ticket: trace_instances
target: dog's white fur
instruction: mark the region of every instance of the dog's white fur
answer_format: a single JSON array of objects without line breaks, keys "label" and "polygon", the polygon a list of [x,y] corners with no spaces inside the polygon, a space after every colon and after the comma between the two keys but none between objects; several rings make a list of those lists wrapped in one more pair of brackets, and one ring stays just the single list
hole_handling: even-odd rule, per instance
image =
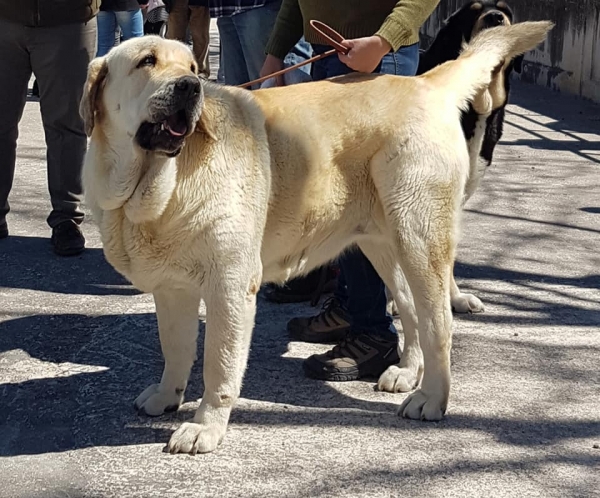
[{"label": "dog's white fur", "polygon": [[[137,287],[154,295],[165,365],[161,382],[148,387],[136,400],[136,406],[152,416],[180,406],[196,354],[199,300],[204,298],[208,310],[204,358],[204,396],[192,423],[185,423],[170,437],[170,452],[206,452],[214,450],[223,439],[232,407],[239,395],[253,326],[257,293],[262,281],[282,282],[331,260],[356,243],[376,268],[399,302],[406,339],[401,368],[405,370],[407,384],[414,388],[424,369],[422,387],[403,402],[399,413],[413,419],[440,420],[446,410],[450,388],[450,358],[451,336],[450,282],[462,198],[469,175],[469,157],[459,120],[461,107],[488,91],[497,65],[533,47],[543,40],[550,23],[523,23],[515,26],[489,29],[476,38],[458,60],[443,65],[420,77],[350,76],[319,82],[253,92],[205,84],[201,117],[177,158],[142,149],[134,139],[140,124],[151,119],[147,103],[168,81],[191,74],[192,55],[184,45],[154,37],[130,40],[91,64],[81,110],[92,138],[83,173],[86,197],[98,223],[107,260]],[[138,58],[150,49],[157,57],[155,67],[138,67]]]}]

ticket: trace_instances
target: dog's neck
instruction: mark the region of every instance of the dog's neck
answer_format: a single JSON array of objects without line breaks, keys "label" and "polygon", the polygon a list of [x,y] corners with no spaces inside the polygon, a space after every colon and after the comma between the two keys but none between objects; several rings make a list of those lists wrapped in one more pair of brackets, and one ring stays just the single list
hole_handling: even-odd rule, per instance
[{"label": "dog's neck", "polygon": [[[132,138],[125,134],[119,136],[101,137],[92,141],[89,153],[96,155],[96,167],[104,171],[91,173],[97,177],[86,183],[93,186],[92,199],[103,211],[123,208],[126,217],[133,223],[141,223],[155,220],[162,215],[172,196],[176,183],[176,159],[165,154],[146,151],[133,143]],[[103,130],[99,129],[93,132],[101,134]],[[108,148],[107,143],[117,144]]]},{"label": "dog's neck", "polygon": [[143,151],[139,158],[141,166],[141,174],[138,182],[132,194],[123,206],[126,217],[134,223],[140,223],[153,221],[161,217],[170,201],[176,186],[177,174],[176,158],[157,153]]}]

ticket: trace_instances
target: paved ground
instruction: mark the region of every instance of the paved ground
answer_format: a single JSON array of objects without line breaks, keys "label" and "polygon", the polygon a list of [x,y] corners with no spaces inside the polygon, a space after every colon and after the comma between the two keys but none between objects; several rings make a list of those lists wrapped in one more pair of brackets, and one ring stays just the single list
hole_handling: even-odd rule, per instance
[{"label": "paved ground", "polygon": [[[11,237],[0,242],[0,494],[4,498],[99,497],[141,497],[460,496],[600,496],[600,257],[597,252],[600,230],[600,107],[535,87],[517,84],[509,110],[505,136],[493,166],[466,213],[457,269],[461,287],[480,295],[487,308],[483,315],[458,317],[455,323],[452,396],[447,418],[440,423],[420,423],[397,418],[395,409],[405,396],[375,393],[372,382],[329,384],[304,379],[300,360],[323,347],[288,341],[284,325],[290,316],[314,311],[307,306],[277,306],[261,301],[246,382],[224,443],[215,453],[196,457],[161,452],[174,427],[190,417],[198,402],[187,402],[178,413],[152,419],[138,416],[131,405],[138,393],[160,377],[162,365],[151,296],[139,294],[111,270],[103,258],[97,232],[89,218],[85,225],[90,250],[75,259],[58,259],[51,254],[45,220],[49,207],[45,175],[43,134],[37,101],[28,102],[22,124],[10,222]],[[188,400],[202,396],[201,360],[193,374]]]}]

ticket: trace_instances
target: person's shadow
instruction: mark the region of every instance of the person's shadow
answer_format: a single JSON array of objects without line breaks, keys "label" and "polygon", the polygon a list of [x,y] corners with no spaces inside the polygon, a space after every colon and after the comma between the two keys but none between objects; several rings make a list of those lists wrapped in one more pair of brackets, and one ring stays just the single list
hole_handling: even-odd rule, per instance
[{"label": "person's shadow", "polygon": [[53,255],[49,238],[12,236],[0,241],[0,287],[34,290],[57,293],[84,295],[133,295],[141,293],[110,266],[104,257],[102,249],[88,248],[80,256],[64,258]]}]

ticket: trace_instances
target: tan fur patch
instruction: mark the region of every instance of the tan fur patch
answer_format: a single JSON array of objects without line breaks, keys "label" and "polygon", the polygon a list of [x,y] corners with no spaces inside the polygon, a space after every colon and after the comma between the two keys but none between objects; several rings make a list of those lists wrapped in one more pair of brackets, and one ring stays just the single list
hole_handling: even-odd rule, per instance
[{"label": "tan fur patch", "polygon": [[260,286],[257,280],[253,279],[249,286],[248,293],[250,295],[256,295],[258,292],[260,288]]}]

